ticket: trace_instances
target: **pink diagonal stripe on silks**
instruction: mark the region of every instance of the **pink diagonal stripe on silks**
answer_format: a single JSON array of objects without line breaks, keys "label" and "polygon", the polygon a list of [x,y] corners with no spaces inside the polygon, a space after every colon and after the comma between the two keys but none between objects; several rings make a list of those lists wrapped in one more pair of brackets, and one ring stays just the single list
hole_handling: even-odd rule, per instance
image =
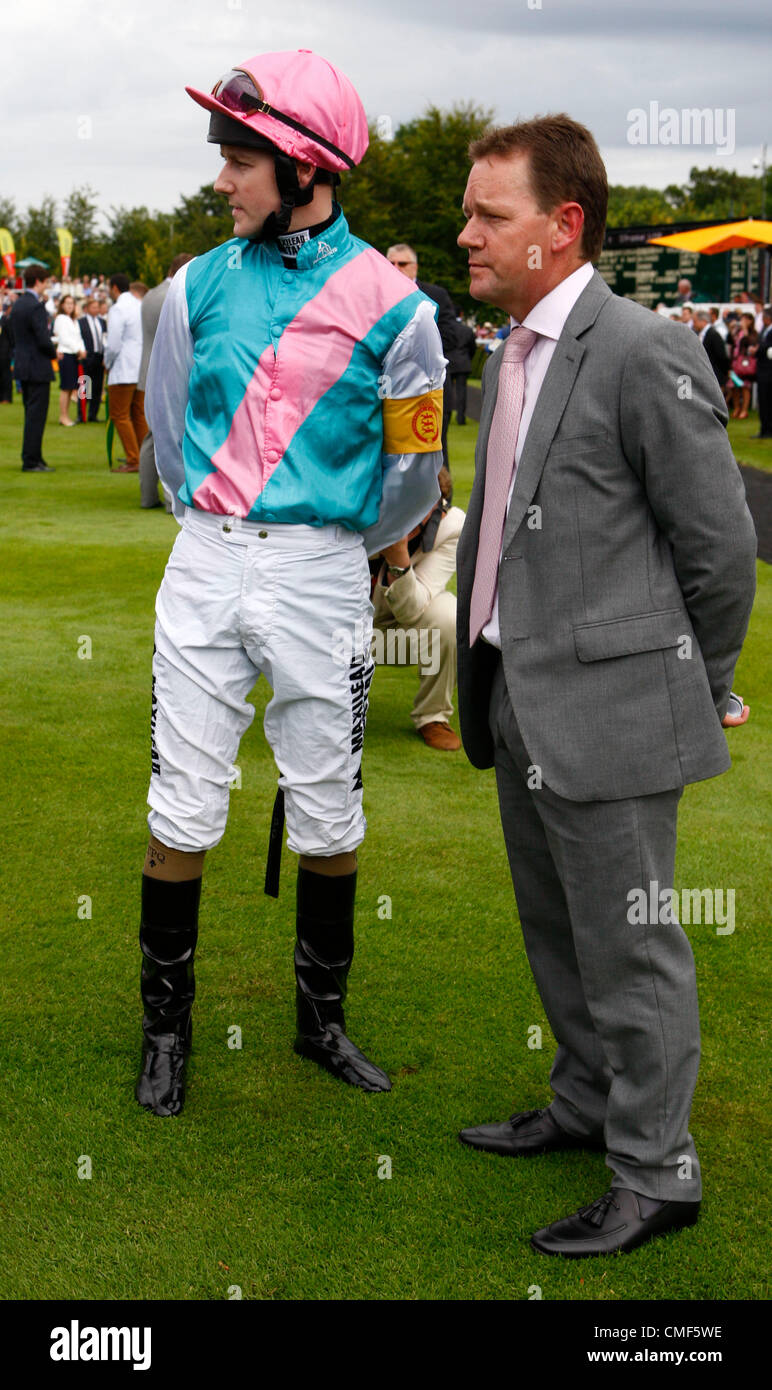
[{"label": "pink diagonal stripe on silks", "polygon": [[264,351],[233,418],[227,438],[212,457],[217,471],[209,475],[194,493],[197,504],[215,512],[235,511],[246,517],[275,470],[298,429],[324,395],[344,374],[356,345],[391,308],[416,290],[415,284],[399,274],[385,274],[381,255],[370,247],[332,274],[318,293],[304,305],[283,331],[276,360],[271,347]]},{"label": "pink diagonal stripe on silks", "polygon": [[[244,396],[231,422],[230,430],[225,442],[213,455],[212,462],[219,471],[224,465],[225,471],[210,472],[193,494],[195,505],[209,511],[246,517],[263,486],[264,424],[264,402],[270,389],[274,362],[273,346],[269,344],[261,354]],[[230,445],[228,456],[222,457],[225,445]]]},{"label": "pink diagonal stripe on silks", "polygon": [[518,434],[524,401],[525,375],[524,360],[538,337],[538,333],[518,325],[510,334],[503,349],[503,358],[498,380],[497,397],[487,448],[484,500],[470,610],[470,646],[474,644],[491,615],[498,580],[501,546],[510,487],[514,470]]}]

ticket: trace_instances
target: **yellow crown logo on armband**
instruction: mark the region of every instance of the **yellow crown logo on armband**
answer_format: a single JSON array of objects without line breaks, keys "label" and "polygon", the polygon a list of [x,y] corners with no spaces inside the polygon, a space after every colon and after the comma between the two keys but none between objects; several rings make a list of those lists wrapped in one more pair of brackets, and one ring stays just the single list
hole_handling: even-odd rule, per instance
[{"label": "yellow crown logo on armband", "polygon": [[425,444],[438,442],[440,435],[440,415],[433,402],[429,400],[424,402],[413,414],[411,422],[412,429],[416,439]]}]

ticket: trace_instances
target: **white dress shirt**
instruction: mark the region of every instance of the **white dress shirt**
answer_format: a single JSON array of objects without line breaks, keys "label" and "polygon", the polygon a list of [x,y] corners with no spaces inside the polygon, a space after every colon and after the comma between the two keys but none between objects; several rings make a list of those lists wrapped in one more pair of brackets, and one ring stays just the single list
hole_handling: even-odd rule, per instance
[{"label": "white dress shirt", "polygon": [[91,332],[94,354],[98,354],[102,353],[103,347],[104,332],[99,315],[86,314],[86,318]]},{"label": "white dress shirt", "polygon": [[[507,509],[510,504],[515,483],[517,470],[523,450],[528,430],[545,377],[557,343],[569,315],[580,295],[590,281],[594,273],[592,263],[586,262],[562,281],[536,304],[523,321],[523,326],[540,335],[524,361],[525,382],[523,406],[515,452],[515,468],[509,494]],[[482,637],[491,644],[501,649],[497,585],[491,617],[482,630]],[[513,328],[518,326],[518,321],[512,317],[511,324]]]},{"label": "white dress shirt", "polygon": [[109,373],[108,384],[136,384],[138,380],[142,349],[141,302],[127,291],[122,293],[109,310],[106,335],[104,339],[104,364]]}]

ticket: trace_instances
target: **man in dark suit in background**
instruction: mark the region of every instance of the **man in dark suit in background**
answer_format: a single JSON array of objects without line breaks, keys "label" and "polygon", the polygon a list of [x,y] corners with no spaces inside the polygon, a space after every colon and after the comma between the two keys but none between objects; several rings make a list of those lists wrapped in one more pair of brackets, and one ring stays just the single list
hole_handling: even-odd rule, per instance
[{"label": "man in dark suit in background", "polygon": [[694,308],[692,325],[700,340],[708,356],[719,386],[723,390],[729,371],[729,360],[724,342],[717,329],[712,326],[708,309]]},{"label": "man in dark suit in background", "polygon": [[[418,263],[415,251],[407,243],[398,243],[388,248],[387,259],[393,264],[438,306],[437,326],[440,334],[444,356],[449,360],[457,341],[455,308],[447,289],[429,282],[420,281],[417,276]],[[441,442],[444,466],[450,470],[447,446],[447,436],[453,404],[453,390],[449,369],[445,377],[443,392],[443,418]]]},{"label": "man in dark suit in background", "polygon": [[453,390],[453,404],[456,412],[457,424],[464,425],[466,421],[467,379],[470,373],[476,349],[476,333],[461,317],[457,317],[455,326],[456,336],[456,343],[449,353],[448,373],[450,377]]},{"label": "man in dark suit in background", "polygon": [[772,305],[766,304],[762,312],[763,323],[756,352],[758,405],[760,421],[759,432],[754,438],[772,438]]},{"label": "man in dark suit in background", "polygon": [[54,379],[52,360],[56,358],[57,348],[50,335],[49,323],[43,301],[49,280],[43,267],[34,265],[24,269],[25,292],[20,294],[12,309],[9,322],[14,352],[14,369],[16,378],[21,384],[25,418],[22,448],[22,472],[54,472],[42,459],[42,442],[48,410],[51,383]]},{"label": "man in dark suit in background", "polygon": [[102,398],[104,374],[103,355],[103,347],[106,330],[106,320],[100,316],[98,300],[90,297],[85,306],[85,312],[78,322],[86,349],[86,357],[84,363],[84,372],[90,383],[90,396],[88,406],[88,421],[93,422],[98,421],[98,413]]},{"label": "man in dark suit in background", "polygon": [[490,132],[472,144],[460,245],[469,252],[471,294],[509,312],[513,332],[484,368],[475,479],[457,554],[459,705],[463,744],[475,767],[495,767],[503,829],[529,962],[558,1047],[550,1076],[551,1105],[461,1132],[465,1144],[514,1157],[575,1148],[601,1148],[612,1173],[610,1190],[575,1213],[534,1233],[531,1244],[542,1253],[579,1257],[632,1250],[653,1236],[695,1223],[700,1207],[702,1177],[688,1121],[699,1061],[699,1023],[693,950],[672,908],[677,811],[684,784],[715,776],[731,765],[721,723],[745,721],[728,715],[732,679],[754,595],[756,541],[740,475],[726,436],[726,408],[709,363],[692,332],[612,293],[591,264],[601,252],[608,194],[605,169],[590,131],[561,114]]}]

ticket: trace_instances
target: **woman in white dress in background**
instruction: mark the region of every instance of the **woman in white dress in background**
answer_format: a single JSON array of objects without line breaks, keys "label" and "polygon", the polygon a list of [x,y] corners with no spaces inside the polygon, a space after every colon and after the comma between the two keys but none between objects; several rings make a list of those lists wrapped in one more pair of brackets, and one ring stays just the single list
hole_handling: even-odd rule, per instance
[{"label": "woman in white dress in background", "polygon": [[85,359],[86,349],[76,317],[75,300],[71,294],[65,293],[60,300],[52,335],[57,344],[57,353],[60,375],[60,390],[59,423],[68,427],[78,423],[69,418],[69,405],[78,388],[78,359]]}]

